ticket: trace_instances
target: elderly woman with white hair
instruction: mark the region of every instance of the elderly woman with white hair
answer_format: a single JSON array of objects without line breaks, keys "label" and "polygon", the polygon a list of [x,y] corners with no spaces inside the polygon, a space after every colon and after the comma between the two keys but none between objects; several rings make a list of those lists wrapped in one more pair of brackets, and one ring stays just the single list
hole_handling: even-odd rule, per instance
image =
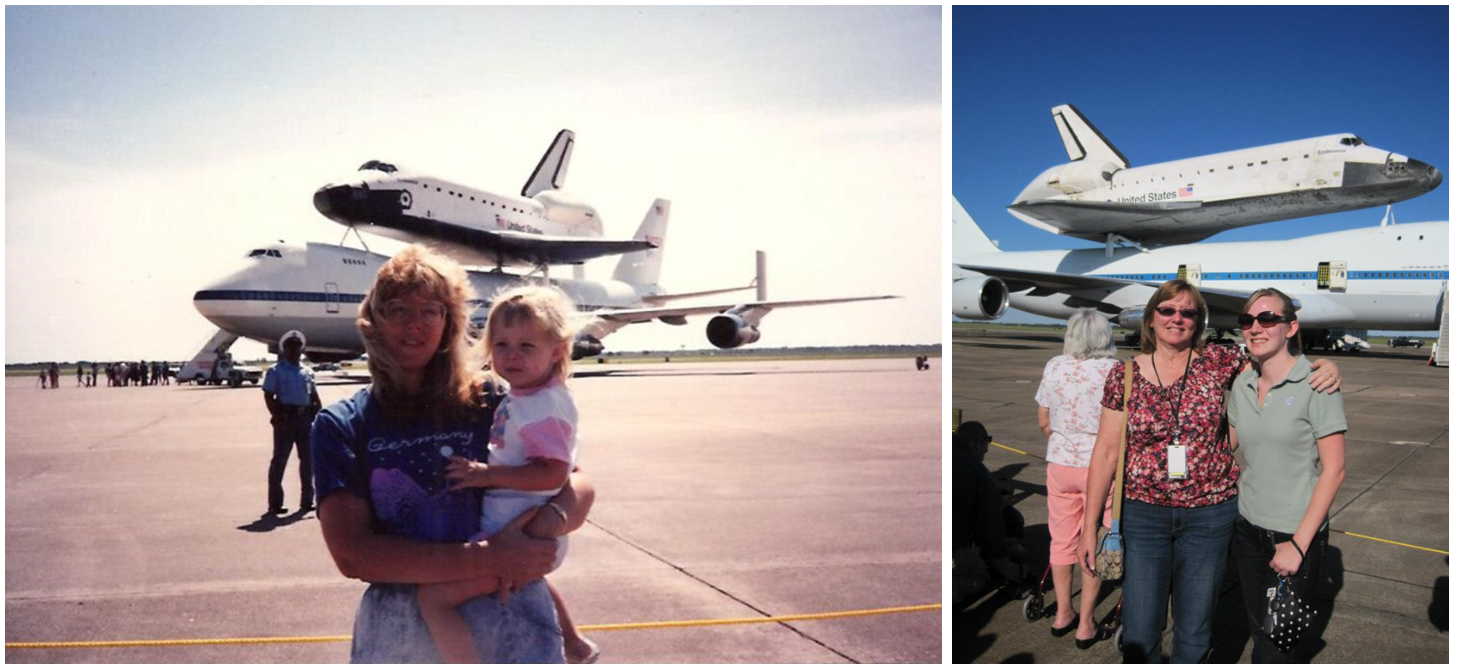
[{"label": "elderly woman with white hair", "polygon": [[[1086,571],[1082,572],[1082,588],[1079,612],[1072,610],[1072,576],[1084,514],[1087,474],[1101,416],[1100,400],[1108,373],[1116,365],[1111,326],[1106,318],[1096,310],[1085,308],[1077,311],[1068,321],[1063,354],[1048,361],[1037,394],[1039,424],[1047,439],[1047,473],[1048,525],[1051,538],[1049,561],[1053,578],[1057,607],[1052,626],[1052,635],[1060,638],[1076,628],[1075,644],[1081,649],[1089,648],[1100,638],[1093,613],[1101,581]],[[1109,521],[1112,497],[1103,496],[1105,524]]]}]

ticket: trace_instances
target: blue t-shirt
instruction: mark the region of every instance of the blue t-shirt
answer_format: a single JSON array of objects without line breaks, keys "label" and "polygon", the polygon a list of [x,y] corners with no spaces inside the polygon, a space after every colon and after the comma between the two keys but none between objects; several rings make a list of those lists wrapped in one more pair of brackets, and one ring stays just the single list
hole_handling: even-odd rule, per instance
[{"label": "blue t-shirt", "polygon": [[[450,453],[485,462],[493,412],[484,408],[469,420],[448,427],[398,426],[387,421],[368,387],[348,399],[331,405],[316,417],[312,432],[314,474],[319,501],[345,490],[370,502],[379,532],[429,542],[465,542],[478,532],[481,489],[448,492],[443,474]],[[490,595],[473,598],[460,608],[472,630],[480,661],[499,663],[563,663],[562,634],[545,580],[531,582],[504,603]],[[350,659],[356,663],[441,663],[439,652],[420,614],[414,585],[371,583],[357,609]]]},{"label": "blue t-shirt", "polygon": [[483,462],[487,460],[492,416],[490,411],[482,408],[468,421],[442,427],[402,426],[388,421],[369,387],[351,397],[327,407],[317,416],[312,429],[313,473],[319,503],[341,490],[350,492],[370,502],[379,532],[429,542],[465,542],[479,531],[481,489],[448,492],[445,470],[451,454]]},{"label": "blue t-shirt", "polygon": [[315,381],[313,371],[295,363],[282,359],[266,372],[262,386],[264,391],[277,395],[280,403],[289,406],[310,406],[315,392]]}]

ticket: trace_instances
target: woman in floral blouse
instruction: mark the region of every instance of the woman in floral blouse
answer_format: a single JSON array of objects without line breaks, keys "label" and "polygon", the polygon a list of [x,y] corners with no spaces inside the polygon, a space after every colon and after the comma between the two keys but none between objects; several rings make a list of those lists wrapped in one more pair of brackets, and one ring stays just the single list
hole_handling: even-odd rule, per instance
[{"label": "woman in floral blouse", "polygon": [[[1208,653],[1213,611],[1237,514],[1237,482],[1239,473],[1225,427],[1226,398],[1233,381],[1246,362],[1234,347],[1199,346],[1208,313],[1199,291],[1183,280],[1166,281],[1151,298],[1143,315],[1142,354],[1133,359],[1133,382],[1129,415],[1122,530],[1125,540],[1124,615],[1124,654],[1127,661],[1162,661],[1162,634],[1171,595],[1174,603],[1171,663],[1197,663]],[[1090,466],[1084,522],[1078,553],[1082,566],[1092,569],[1099,510],[1113,479],[1124,422],[1124,365],[1113,368],[1105,383],[1100,428]],[[1339,373],[1330,361],[1316,361],[1310,385],[1323,392],[1339,387]]]},{"label": "woman in floral blouse", "polygon": [[[1077,560],[1075,552],[1083,520],[1088,467],[1101,417],[1100,399],[1108,372],[1116,366],[1111,327],[1107,319],[1096,310],[1085,308],[1077,311],[1068,321],[1063,354],[1048,361],[1036,397],[1040,427],[1048,439],[1047,456],[1048,527],[1051,539],[1049,559],[1057,605],[1052,627],[1052,636],[1061,637],[1076,628],[1075,644],[1085,650],[1099,639],[1093,611],[1102,581],[1090,573],[1083,572],[1079,612],[1072,609],[1072,573]],[[1109,499],[1103,507],[1105,523],[1109,520]]]}]

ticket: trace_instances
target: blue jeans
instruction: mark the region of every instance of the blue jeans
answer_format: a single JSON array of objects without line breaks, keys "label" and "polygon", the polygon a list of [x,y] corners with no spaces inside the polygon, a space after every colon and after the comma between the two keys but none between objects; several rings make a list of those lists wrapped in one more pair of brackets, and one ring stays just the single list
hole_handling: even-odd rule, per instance
[{"label": "blue jeans", "polygon": [[1123,597],[1124,653],[1126,662],[1160,662],[1162,658],[1162,635],[1172,592],[1174,613],[1171,663],[1199,663],[1209,649],[1215,603],[1226,568],[1227,556],[1238,511],[1236,500],[1199,508],[1182,508],[1153,505],[1125,499],[1121,526],[1126,546]]},{"label": "blue jeans", "polygon": [[[460,607],[474,634],[476,647],[483,663],[564,663],[563,639],[553,602],[544,579],[530,583],[503,603],[493,595],[478,597]],[[441,657],[420,614],[414,585],[372,584],[364,594],[356,614],[352,640],[351,663],[382,663],[405,664],[440,663]]]}]

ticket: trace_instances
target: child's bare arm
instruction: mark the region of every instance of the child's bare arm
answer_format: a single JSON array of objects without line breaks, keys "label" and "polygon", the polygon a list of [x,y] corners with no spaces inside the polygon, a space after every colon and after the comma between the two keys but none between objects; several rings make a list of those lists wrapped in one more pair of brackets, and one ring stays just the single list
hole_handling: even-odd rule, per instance
[{"label": "child's bare arm", "polygon": [[535,458],[520,466],[492,466],[453,455],[446,470],[446,479],[450,482],[449,489],[453,491],[472,487],[483,488],[498,488],[531,491],[557,489],[567,482],[570,467],[568,463],[554,459]]}]

